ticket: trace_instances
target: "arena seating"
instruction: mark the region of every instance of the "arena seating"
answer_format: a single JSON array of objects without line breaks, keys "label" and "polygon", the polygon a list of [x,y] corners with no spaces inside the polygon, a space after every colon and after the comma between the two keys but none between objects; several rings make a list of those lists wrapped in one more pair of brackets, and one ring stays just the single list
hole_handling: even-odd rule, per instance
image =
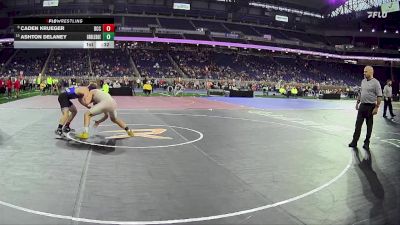
[{"label": "arena seating", "polygon": [[4,64],[10,57],[14,52],[15,50],[12,48],[3,48],[5,49],[0,49],[0,64]]},{"label": "arena seating", "polygon": [[159,18],[159,21],[161,25],[161,27],[171,29],[190,30],[195,30],[195,29],[192,24],[190,24],[189,20],[180,19],[166,18]]},{"label": "arena seating", "polygon": [[5,68],[6,73],[10,75],[17,75],[22,71],[25,76],[37,76],[41,71],[46,60],[48,56],[49,52],[48,50],[42,50],[20,49]]},{"label": "arena seating", "polygon": [[130,27],[141,27],[146,28],[150,25],[157,25],[158,23],[155,17],[126,17],[125,20],[125,26]]},{"label": "arena seating", "polygon": [[132,75],[133,73],[130,65],[128,52],[121,49],[106,49],[100,50],[102,49],[96,49],[98,50],[90,51],[91,62],[92,64],[92,69],[95,76],[121,76]]},{"label": "arena seating", "polygon": [[[52,76],[84,76],[90,73],[90,64],[92,67],[93,75],[103,77],[117,77],[134,75],[129,61],[131,57],[139,72],[142,77],[167,78],[182,77],[168,57],[168,53],[188,78],[203,79],[207,78],[222,80],[232,79],[244,81],[260,81],[315,84],[339,86],[353,86],[358,85],[362,76],[362,65],[346,64],[324,60],[310,59],[304,59],[299,56],[289,55],[274,56],[262,51],[252,51],[224,50],[216,48],[194,47],[177,48],[155,43],[154,47],[137,44],[133,45],[121,42],[115,50],[53,50],[46,73]],[[19,50],[3,71],[4,75],[14,75],[22,70],[27,75],[37,75],[43,67],[49,53],[45,50]],[[382,68],[376,67],[375,75],[381,80],[388,79],[390,72]],[[5,63],[10,56],[14,53],[14,49],[4,49],[0,51],[1,63]]]},{"label": "arena seating", "polygon": [[214,32],[226,33],[229,32],[220,22],[205,21],[197,20],[192,20],[192,21],[196,28],[207,28],[209,31]]},{"label": "arena seating", "polygon": [[73,76],[71,75],[80,76],[85,76],[89,74],[89,68],[88,51],[81,49],[73,49],[65,50],[55,49],[48,64],[48,67],[46,73],[52,76]]},{"label": "arena seating", "polygon": [[132,49],[130,53],[142,77],[178,77],[178,73],[174,68],[173,70],[173,66],[166,55],[166,52],[155,50],[136,49]]},{"label": "arena seating", "polygon": [[260,36],[260,35],[257,31],[252,28],[253,27],[248,25],[234,24],[228,23],[224,23],[225,27],[226,27],[231,31],[237,31],[241,32],[246,35],[256,36]]}]

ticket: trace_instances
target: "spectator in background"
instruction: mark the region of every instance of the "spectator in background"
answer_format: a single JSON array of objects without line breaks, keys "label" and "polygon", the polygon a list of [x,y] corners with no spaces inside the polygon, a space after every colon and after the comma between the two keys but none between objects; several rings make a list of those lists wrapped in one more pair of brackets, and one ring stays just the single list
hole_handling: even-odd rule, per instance
[{"label": "spectator in background", "polygon": [[65,88],[69,87],[69,80],[67,79],[63,79],[62,84],[63,88]]},{"label": "spectator in background", "polygon": [[104,82],[102,86],[102,91],[106,92],[104,93],[109,93],[109,88],[110,88],[107,82]]},{"label": "spectator in background", "polygon": [[290,91],[292,96],[296,97],[298,93],[298,89],[295,87],[293,87]]},{"label": "spectator in background", "polygon": [[39,75],[35,80],[36,88],[37,90],[41,90],[40,87],[42,82],[41,79],[41,74],[39,74]]},{"label": "spectator in background", "polygon": [[46,87],[46,82],[44,81],[42,81],[40,85],[40,87],[41,95],[45,95]]},{"label": "spectator in background", "polygon": [[152,91],[152,87],[150,83],[150,81],[147,82],[147,83],[143,85],[143,90],[144,94],[148,96],[150,95]]},{"label": "spectator in background", "polygon": [[11,99],[12,95],[12,89],[13,85],[11,77],[8,77],[8,79],[6,83],[7,91],[7,95],[8,99]]},{"label": "spectator in background", "polygon": [[14,86],[15,98],[19,98],[20,91],[21,85],[20,80],[17,78],[15,78]]},{"label": "spectator in background", "polygon": [[120,83],[116,80],[113,85],[113,88],[120,88],[121,87]]},{"label": "spectator in background", "polygon": [[68,86],[74,85],[77,85],[77,82],[74,74],[70,80],[71,82],[69,83],[72,83]]},{"label": "spectator in background", "polygon": [[35,81],[35,79],[33,78],[31,78],[27,81],[29,81],[29,89],[32,91],[34,87]]},{"label": "spectator in background", "polygon": [[303,96],[307,97],[309,93],[309,91],[308,87],[306,87],[303,92]]},{"label": "spectator in background", "polygon": [[132,95],[136,95],[135,91],[135,87],[134,80],[130,80],[129,83],[129,85],[132,91]]},{"label": "spectator in background", "polygon": [[53,89],[52,91],[53,84],[53,80],[51,76],[49,75],[46,80],[47,82],[46,90],[47,89],[48,89],[51,95],[52,93],[53,95]]},{"label": "spectator in background", "polygon": [[61,94],[59,92],[59,81],[56,77],[55,79],[54,77],[52,87],[52,92],[57,94],[57,95]]},{"label": "spectator in background", "polygon": [[130,85],[128,78],[125,76],[124,75],[123,82],[123,86],[125,87],[129,87]]},{"label": "spectator in background", "polygon": [[319,89],[320,88],[316,85],[314,85],[312,90],[313,92],[313,97],[316,98],[317,98],[318,93]]},{"label": "spectator in background", "polygon": [[267,86],[263,86],[262,91],[263,89],[263,95],[266,96],[264,95],[268,96],[268,91],[269,91]]},{"label": "spectator in background", "polygon": [[1,77],[0,80],[0,96],[5,93],[5,91],[3,77]]},{"label": "spectator in background", "polygon": [[279,92],[281,95],[285,95],[286,93],[286,89],[282,86],[279,90]]},{"label": "spectator in background", "polygon": [[139,89],[141,85],[141,81],[139,77],[136,81],[137,87]]},{"label": "spectator in background", "polygon": [[24,92],[25,91],[29,88],[28,87],[27,79],[22,78],[20,80],[21,88]]}]

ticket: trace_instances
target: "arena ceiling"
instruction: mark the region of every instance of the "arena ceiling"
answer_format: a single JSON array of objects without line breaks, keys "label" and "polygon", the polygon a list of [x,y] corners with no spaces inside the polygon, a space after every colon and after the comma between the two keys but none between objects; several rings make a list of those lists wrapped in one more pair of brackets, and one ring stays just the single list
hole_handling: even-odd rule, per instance
[{"label": "arena ceiling", "polygon": [[345,0],[253,0],[254,2],[258,2],[271,3],[269,4],[288,6],[298,9],[306,9],[313,12],[324,13],[322,14],[327,13],[333,10],[347,1]]},{"label": "arena ceiling", "polygon": [[329,6],[327,0],[283,0],[283,1],[288,3],[297,5],[302,6],[304,6],[308,8],[313,9],[317,11],[321,11],[320,10],[325,8],[325,7]]},{"label": "arena ceiling", "polygon": [[[343,4],[347,0],[203,0],[208,2],[217,1],[221,2],[225,1],[228,3],[237,3],[239,7],[247,6],[249,2],[254,2],[265,3],[277,6],[284,6],[289,7],[295,9],[299,9],[306,10],[312,12],[325,14],[330,12],[339,6]],[[64,0],[66,1],[61,0],[60,3],[75,3],[75,4],[92,2],[110,4],[110,2],[116,4],[129,4],[142,3],[144,0],[122,0],[118,1],[104,0]],[[31,6],[37,4],[41,5],[40,0],[0,0],[0,9],[6,6],[10,7],[15,6]],[[165,4],[172,4],[173,0],[150,0],[147,2],[152,2],[158,5],[162,2]],[[200,0],[184,0],[185,2],[198,1]]]}]

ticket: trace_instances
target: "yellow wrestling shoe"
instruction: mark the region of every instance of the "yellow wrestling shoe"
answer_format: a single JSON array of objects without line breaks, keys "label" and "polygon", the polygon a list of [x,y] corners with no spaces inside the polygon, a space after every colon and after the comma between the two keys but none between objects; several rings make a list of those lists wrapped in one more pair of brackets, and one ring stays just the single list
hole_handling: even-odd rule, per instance
[{"label": "yellow wrestling shoe", "polygon": [[134,132],[132,130],[128,130],[127,133],[130,137],[134,137]]},{"label": "yellow wrestling shoe", "polygon": [[87,132],[82,132],[81,134],[77,134],[76,137],[82,139],[88,139],[89,137],[89,133]]}]

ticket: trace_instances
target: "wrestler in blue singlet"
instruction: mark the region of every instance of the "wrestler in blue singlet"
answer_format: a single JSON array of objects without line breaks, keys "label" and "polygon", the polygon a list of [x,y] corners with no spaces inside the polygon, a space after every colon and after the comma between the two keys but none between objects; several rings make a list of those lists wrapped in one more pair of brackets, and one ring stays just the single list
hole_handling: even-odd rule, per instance
[{"label": "wrestler in blue singlet", "polygon": [[79,97],[75,92],[76,86],[72,86],[70,87],[65,89],[66,91],[66,93],[68,97],[68,99],[75,99]]}]

